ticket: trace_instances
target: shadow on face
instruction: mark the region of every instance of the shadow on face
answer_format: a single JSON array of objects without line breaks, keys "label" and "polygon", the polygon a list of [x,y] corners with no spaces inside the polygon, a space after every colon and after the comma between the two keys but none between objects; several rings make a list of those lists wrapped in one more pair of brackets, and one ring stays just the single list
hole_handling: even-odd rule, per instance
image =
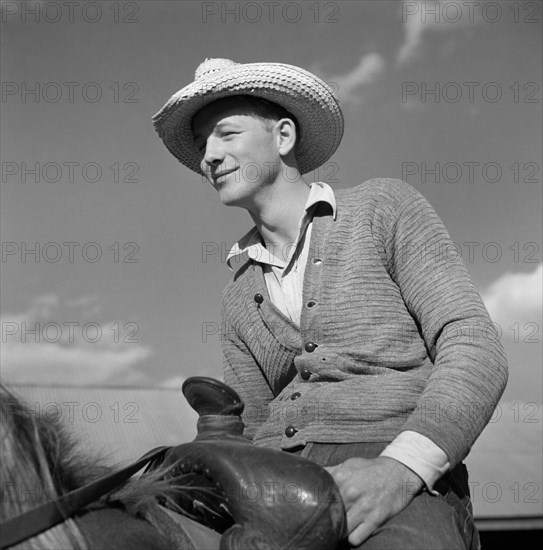
[{"label": "shadow on face", "polygon": [[292,120],[295,126],[297,136],[299,136],[299,127],[296,118],[278,104],[270,102],[262,98],[246,95],[237,95],[219,99],[207,105],[197,112],[192,120],[192,128],[195,145],[200,149],[202,143],[209,135],[220,121],[225,118],[236,115],[249,116],[262,120],[266,123],[266,127],[271,130],[276,122],[285,118]]}]

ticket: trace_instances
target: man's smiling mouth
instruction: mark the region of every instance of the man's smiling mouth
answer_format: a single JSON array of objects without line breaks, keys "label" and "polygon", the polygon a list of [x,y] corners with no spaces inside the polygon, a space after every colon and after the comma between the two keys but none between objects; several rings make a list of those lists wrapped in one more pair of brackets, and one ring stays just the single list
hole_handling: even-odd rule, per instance
[{"label": "man's smiling mouth", "polygon": [[216,172],[211,175],[212,179],[216,181],[218,179],[231,173],[232,173],[238,169],[237,167],[232,169]]}]

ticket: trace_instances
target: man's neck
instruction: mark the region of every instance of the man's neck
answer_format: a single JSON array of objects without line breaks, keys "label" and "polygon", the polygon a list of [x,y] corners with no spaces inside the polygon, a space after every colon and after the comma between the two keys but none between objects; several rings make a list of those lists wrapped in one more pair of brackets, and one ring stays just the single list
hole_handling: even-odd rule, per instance
[{"label": "man's neck", "polygon": [[248,211],[252,218],[267,248],[271,249],[293,245],[298,235],[299,223],[304,213],[310,190],[309,185],[301,178],[293,182],[283,182],[270,188],[265,200],[261,202],[260,208]]}]

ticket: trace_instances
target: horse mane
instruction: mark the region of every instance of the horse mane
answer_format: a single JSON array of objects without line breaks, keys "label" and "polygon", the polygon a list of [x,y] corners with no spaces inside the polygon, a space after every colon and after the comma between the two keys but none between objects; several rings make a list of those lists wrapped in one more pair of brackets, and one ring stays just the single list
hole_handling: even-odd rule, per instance
[{"label": "horse mane", "polygon": [[[0,419],[1,487],[0,521],[5,521],[91,482],[113,470],[112,466],[106,466],[100,457],[84,455],[79,449],[77,440],[61,422],[52,420],[31,410],[25,403],[0,383],[1,415]],[[145,517],[148,506],[160,500],[174,507],[174,495],[182,490],[182,485],[161,478],[169,475],[173,466],[159,468],[148,476],[131,480],[100,499],[100,503],[106,506],[121,506],[130,514],[136,517]],[[13,547],[14,550],[25,548],[38,549],[62,548],[87,550],[88,546],[74,519],[69,519],[62,523]]]}]

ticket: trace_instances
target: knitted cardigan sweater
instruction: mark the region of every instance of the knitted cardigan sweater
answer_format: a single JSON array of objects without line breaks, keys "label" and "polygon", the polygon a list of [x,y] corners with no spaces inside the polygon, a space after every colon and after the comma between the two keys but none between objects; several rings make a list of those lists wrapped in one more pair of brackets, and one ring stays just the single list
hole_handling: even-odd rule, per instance
[{"label": "knitted cardigan sweater", "polygon": [[299,327],[270,302],[261,266],[247,257],[223,293],[222,336],[225,381],[239,392],[245,403],[245,433],[255,444],[284,450],[308,443],[389,442],[402,430],[411,430],[426,436],[445,451],[452,467],[464,458],[492,415],[508,379],[505,355],[492,322],[442,222],[427,201],[411,186],[398,180],[372,179],[354,188],[336,190],[337,212],[335,221],[328,203],[317,204],[303,286],[303,307]]}]

